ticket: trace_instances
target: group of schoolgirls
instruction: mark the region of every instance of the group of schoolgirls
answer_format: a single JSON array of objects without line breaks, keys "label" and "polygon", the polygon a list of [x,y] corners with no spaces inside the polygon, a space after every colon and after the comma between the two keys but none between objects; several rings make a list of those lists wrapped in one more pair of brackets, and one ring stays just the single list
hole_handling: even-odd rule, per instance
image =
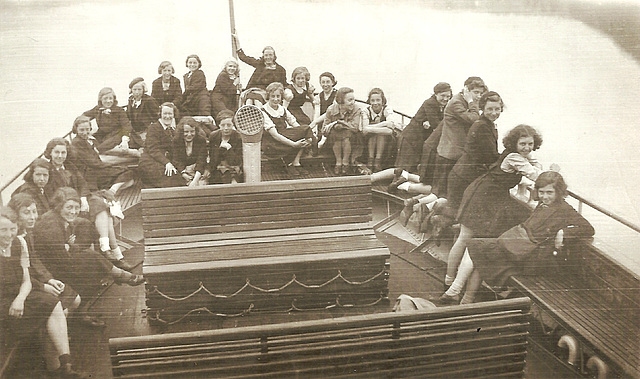
[{"label": "group of schoolgirls", "polygon": [[[498,93],[489,91],[480,77],[470,77],[465,81],[463,90],[454,95],[446,82],[435,85],[433,97],[427,99],[401,134],[394,180],[389,187],[390,193],[402,189],[422,193],[407,200],[399,219],[404,225],[419,211],[419,222],[434,220],[428,216],[438,211],[440,219],[449,219],[448,224],[458,224],[460,229],[448,256],[447,272],[444,280],[445,292],[436,302],[445,305],[472,303],[482,281],[498,287],[504,286],[510,276],[529,266],[533,274],[545,269],[540,264],[554,251],[560,250],[567,240],[590,237],[595,233],[590,223],[565,202],[567,187],[557,165],[552,164],[547,172],[531,153],[542,145],[542,137],[536,129],[528,125],[521,124],[508,131],[502,141],[505,149],[500,153],[498,149],[498,133],[495,122],[504,109],[504,102]],[[534,211],[529,217],[511,196],[510,190],[518,185],[521,190],[533,185],[532,196],[539,201]],[[429,231],[429,225],[420,225],[420,231]]]}]

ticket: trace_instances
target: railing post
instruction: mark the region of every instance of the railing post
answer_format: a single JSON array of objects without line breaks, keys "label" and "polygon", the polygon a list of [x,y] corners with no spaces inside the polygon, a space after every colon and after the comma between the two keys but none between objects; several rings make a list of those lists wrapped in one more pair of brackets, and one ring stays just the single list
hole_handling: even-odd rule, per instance
[{"label": "railing post", "polygon": [[263,362],[267,362],[268,360],[268,340],[267,336],[261,336],[260,339],[260,350],[261,354],[258,358],[258,361]]}]

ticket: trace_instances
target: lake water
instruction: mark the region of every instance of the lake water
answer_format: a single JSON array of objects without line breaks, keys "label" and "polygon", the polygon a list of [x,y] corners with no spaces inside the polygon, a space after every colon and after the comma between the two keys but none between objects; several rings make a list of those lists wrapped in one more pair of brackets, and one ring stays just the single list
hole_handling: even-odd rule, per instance
[{"label": "lake water", "polygon": [[[640,66],[604,35],[576,21],[544,16],[498,15],[432,10],[422,1],[401,0],[355,1],[235,0],[236,25],[244,52],[257,57],[266,44],[275,46],[279,62],[290,72],[297,66],[307,66],[318,89],[317,76],[324,71],[332,71],[341,86],[354,87],[357,97],[364,99],[370,87],[383,87],[393,108],[413,115],[437,81],[448,81],[457,92],[468,76],[481,76],[491,89],[501,93],[507,107],[497,123],[501,134],[520,123],[532,124],[542,132],[545,141],[538,155],[543,164],[558,163],[572,190],[640,224],[640,168],[640,108],[637,104],[640,81]],[[172,61],[180,78],[185,71],[184,60],[191,53],[199,54],[211,88],[224,61],[231,55],[227,1],[89,1],[3,1],[0,28],[0,89],[1,139],[0,182],[4,183],[39,153],[50,138],[68,132],[75,117],[96,104],[98,90],[106,85],[114,88],[121,104],[126,102],[129,80],[142,75],[149,85],[157,76],[157,66],[163,59]],[[241,73],[245,84],[253,69],[243,64]],[[614,247],[627,251],[631,241]],[[636,264],[639,259],[630,256],[623,259]],[[597,236],[617,239],[600,231]]]}]

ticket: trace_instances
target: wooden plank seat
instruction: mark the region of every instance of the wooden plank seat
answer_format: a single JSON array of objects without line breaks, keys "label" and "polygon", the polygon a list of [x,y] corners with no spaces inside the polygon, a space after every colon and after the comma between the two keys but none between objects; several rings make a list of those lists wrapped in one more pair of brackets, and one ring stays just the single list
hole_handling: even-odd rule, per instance
[{"label": "wooden plank seat", "polygon": [[608,365],[610,377],[640,377],[640,297],[638,279],[605,258],[590,242],[581,242],[572,247],[570,257],[560,269],[563,274],[553,273],[536,276],[516,276],[511,278],[512,283],[523,293],[531,298],[542,311],[553,318],[565,330],[579,342],[579,360],[576,364],[580,372],[589,372],[586,363],[591,356],[595,355]]},{"label": "wooden plank seat", "polygon": [[210,377],[258,378],[271,377],[390,377],[523,378],[524,372],[530,312],[530,299],[520,298],[453,307],[448,307],[404,313],[386,313],[226,329],[176,333],[109,339],[113,376],[121,378]]},{"label": "wooden plank seat", "polygon": [[151,189],[142,191],[143,224],[145,241],[144,275],[147,279],[147,305],[150,319],[173,323],[195,310],[216,314],[236,314],[252,310],[281,310],[324,307],[339,304],[371,304],[386,300],[389,250],[377,238],[371,226],[371,187],[369,177],[342,177],[268,182],[253,184],[221,185],[198,188]]}]

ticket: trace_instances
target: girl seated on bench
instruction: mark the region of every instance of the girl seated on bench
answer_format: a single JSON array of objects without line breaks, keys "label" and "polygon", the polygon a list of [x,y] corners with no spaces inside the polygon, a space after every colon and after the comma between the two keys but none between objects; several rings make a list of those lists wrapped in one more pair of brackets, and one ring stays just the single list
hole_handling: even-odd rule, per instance
[{"label": "girl seated on bench", "polygon": [[164,103],[160,106],[159,119],[149,127],[145,144],[139,165],[139,174],[144,184],[149,187],[171,187],[185,185],[175,166],[173,158],[173,142],[176,132],[176,126],[175,119],[178,111],[176,107],[173,103]]},{"label": "girl seated on bench", "polygon": [[304,112],[303,107],[305,103],[309,103],[313,104],[314,100],[314,94],[315,88],[309,83],[310,73],[306,67],[298,67],[293,70],[292,77],[292,82],[286,86],[284,99],[288,102],[287,108],[300,124],[311,125],[311,118]]},{"label": "girl seated on bench", "polygon": [[440,304],[453,304],[457,303],[464,284],[468,278],[467,288],[461,303],[472,303],[483,280],[493,286],[503,286],[509,277],[517,273],[536,274],[548,269],[555,252],[562,247],[565,241],[575,239],[592,237],[595,232],[591,224],[564,200],[567,194],[567,186],[561,175],[554,171],[547,171],[540,174],[535,182],[535,194],[538,199],[538,205],[527,220],[503,233],[497,238],[476,238],[470,241],[459,267],[455,280],[449,289],[440,298]]},{"label": "girl seated on bench", "polygon": [[184,181],[185,185],[192,187],[206,184],[206,180],[203,176],[206,168],[207,148],[207,142],[205,138],[201,136],[202,133],[196,120],[191,117],[183,117],[180,121],[176,129],[175,136],[173,140],[173,162],[176,169]]},{"label": "girl seated on bench", "polygon": [[367,103],[370,105],[364,109],[365,116],[363,119],[363,130],[367,144],[368,157],[367,166],[375,172],[381,171],[383,165],[389,167],[389,162],[383,162],[383,160],[391,160],[391,166],[395,160],[396,146],[396,135],[401,129],[400,123],[395,120],[394,113],[391,107],[387,105],[387,100],[382,89],[378,88],[373,88],[368,95]]},{"label": "girl seated on bench", "polygon": [[115,266],[104,257],[93,250],[91,246],[96,239],[95,226],[88,220],[78,216],[79,212],[80,200],[77,193],[73,188],[61,187],[56,193],[53,199],[53,209],[42,216],[33,229],[34,241],[34,250],[49,272],[64,283],[71,284],[76,291],[85,299],[95,295],[97,289],[100,288],[103,277],[110,277],[118,284],[124,284],[135,286],[143,284],[145,280],[142,275],[135,275]]},{"label": "girl seated on bench", "polygon": [[189,71],[183,76],[184,86],[185,88],[182,99],[182,109],[186,115],[193,116],[211,116],[211,104],[207,87],[205,74],[201,69],[202,63],[198,55],[192,54],[187,57],[186,62],[186,66]]},{"label": "girl seated on bench", "polygon": [[93,135],[96,140],[96,148],[100,154],[119,155],[135,157],[140,157],[140,153],[138,150],[129,148],[130,135],[132,131],[131,124],[125,110],[118,106],[117,98],[113,89],[109,87],[105,87],[100,90],[98,96],[98,105],[82,114],[91,120],[95,119],[98,127],[98,129]]},{"label": "girl seated on bench", "polygon": [[327,137],[327,142],[332,148],[336,161],[334,172],[335,175],[347,175],[352,173],[353,169],[356,165],[356,159],[362,154],[363,148],[363,138],[362,134],[363,126],[363,113],[360,108],[356,105],[354,92],[352,88],[342,87],[337,92],[334,103],[326,110],[324,123],[322,129],[322,134]]},{"label": "girl seated on bench", "polygon": [[229,110],[223,110],[217,115],[218,119],[217,122],[220,129],[211,133],[209,140],[209,156],[210,160],[209,165],[209,169],[210,175],[209,180],[209,184],[223,184],[236,183],[242,180],[241,172],[243,160],[242,149],[242,141],[240,136],[234,127],[234,113]]},{"label": "girl seated on bench", "polygon": [[308,173],[301,165],[300,160],[305,148],[312,146],[317,141],[308,125],[300,125],[292,114],[285,108],[281,104],[284,93],[284,87],[281,83],[275,82],[268,85],[266,90],[267,94],[267,103],[263,106],[262,110],[265,114],[264,132],[262,140],[262,150],[267,157],[281,158],[289,175],[293,177],[298,177],[302,175],[308,175]]},{"label": "girl seated on bench", "polygon": [[32,286],[29,270],[30,264],[27,243],[22,237],[18,237],[18,217],[12,209],[7,207],[0,207],[0,278],[2,293],[0,297],[0,326],[4,339],[3,344],[12,340],[20,340],[36,338],[38,332],[42,327],[46,328],[47,335],[45,339],[45,358],[48,370],[57,377],[64,378],[86,378],[87,376],[74,370],[71,364],[70,350],[67,329],[67,322],[62,305],[57,297],[47,292],[39,286]]},{"label": "girl seated on bench", "polygon": [[40,158],[36,158],[31,164],[29,170],[24,176],[24,183],[13,192],[12,197],[20,193],[25,193],[31,196],[35,200],[38,213],[43,214],[50,209],[50,199],[45,189],[50,177],[51,164],[47,160]]}]

